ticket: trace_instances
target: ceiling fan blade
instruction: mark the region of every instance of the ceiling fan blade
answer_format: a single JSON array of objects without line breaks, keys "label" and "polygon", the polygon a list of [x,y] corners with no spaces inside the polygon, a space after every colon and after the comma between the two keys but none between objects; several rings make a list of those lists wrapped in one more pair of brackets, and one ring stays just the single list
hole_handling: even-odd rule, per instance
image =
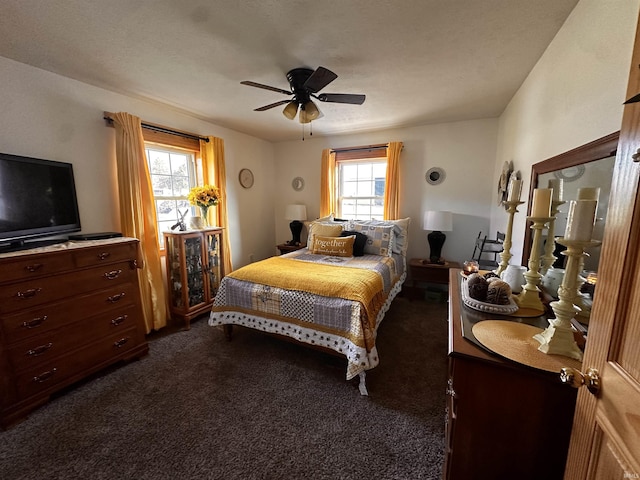
[{"label": "ceiling fan blade", "polygon": [[264,111],[282,105],[286,104],[290,102],[290,100],[282,100],[278,102],[277,102],[267,105],[254,109],[254,111]]},{"label": "ceiling fan blade", "polygon": [[360,105],[364,103],[366,96],[362,94],[320,94],[317,98],[323,102],[343,103],[352,104],[356,104]]},{"label": "ceiling fan blade", "polygon": [[288,95],[292,95],[294,93],[293,92],[278,88],[258,83],[251,81],[241,81],[240,83],[244,85],[255,87],[272,91]]},{"label": "ceiling fan blade", "polygon": [[309,91],[313,93],[318,92],[330,83],[337,78],[337,75],[333,72],[321,66],[319,66],[309,77],[304,84],[304,88]]}]

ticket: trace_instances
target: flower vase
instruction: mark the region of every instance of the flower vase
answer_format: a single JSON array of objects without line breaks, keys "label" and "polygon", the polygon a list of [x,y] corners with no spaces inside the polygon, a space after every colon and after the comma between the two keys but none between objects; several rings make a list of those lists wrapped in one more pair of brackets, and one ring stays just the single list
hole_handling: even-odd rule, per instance
[{"label": "flower vase", "polygon": [[209,226],[208,216],[208,212],[209,206],[200,206],[202,220],[202,224],[203,228],[205,228]]}]

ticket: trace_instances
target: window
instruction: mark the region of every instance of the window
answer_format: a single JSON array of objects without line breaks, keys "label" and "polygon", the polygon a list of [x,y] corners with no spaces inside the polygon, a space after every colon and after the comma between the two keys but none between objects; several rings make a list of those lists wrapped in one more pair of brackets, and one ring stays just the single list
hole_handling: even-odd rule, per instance
[{"label": "window", "polygon": [[151,182],[155,201],[158,224],[157,228],[160,247],[164,248],[162,231],[170,231],[172,227],[176,225],[183,215],[186,225],[194,212],[193,207],[188,203],[187,196],[190,189],[197,184],[195,165],[195,152],[153,144],[145,144],[145,150],[149,168]]},{"label": "window", "polygon": [[336,160],[338,178],[337,207],[336,217],[347,219],[383,219],[384,213],[384,194],[386,178],[387,160],[383,158],[371,158],[355,160]]}]

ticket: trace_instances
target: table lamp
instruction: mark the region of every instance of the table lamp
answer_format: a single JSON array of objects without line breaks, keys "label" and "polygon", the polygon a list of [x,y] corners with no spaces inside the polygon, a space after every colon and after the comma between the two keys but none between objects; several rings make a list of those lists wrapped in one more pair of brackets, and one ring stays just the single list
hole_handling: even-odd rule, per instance
[{"label": "table lamp", "polygon": [[441,257],[442,248],[446,239],[446,235],[442,231],[452,231],[452,213],[448,211],[427,211],[424,215],[424,219],[423,230],[431,230],[427,237],[430,248],[430,254],[429,259],[430,263],[445,264]]},{"label": "table lamp", "polygon": [[287,243],[290,245],[299,245],[301,242],[300,236],[303,225],[302,221],[307,219],[306,205],[293,204],[286,207],[285,216],[286,220],[292,220],[289,225],[292,233],[292,240]]}]

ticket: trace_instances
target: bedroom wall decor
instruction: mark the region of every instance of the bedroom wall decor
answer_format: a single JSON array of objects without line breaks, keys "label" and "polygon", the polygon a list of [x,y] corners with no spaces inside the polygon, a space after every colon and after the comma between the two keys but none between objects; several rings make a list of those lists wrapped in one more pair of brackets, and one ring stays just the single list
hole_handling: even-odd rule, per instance
[{"label": "bedroom wall decor", "polygon": [[243,188],[248,189],[252,187],[254,183],[254,176],[251,170],[247,168],[242,168],[239,173],[239,183]]},{"label": "bedroom wall decor", "polygon": [[425,175],[425,179],[429,184],[433,185],[437,185],[441,183],[445,180],[446,176],[445,172],[442,168],[438,167],[433,167],[427,171]]},{"label": "bedroom wall decor", "polygon": [[301,191],[304,189],[305,183],[303,178],[301,177],[295,177],[292,181],[292,188],[296,191]]}]

